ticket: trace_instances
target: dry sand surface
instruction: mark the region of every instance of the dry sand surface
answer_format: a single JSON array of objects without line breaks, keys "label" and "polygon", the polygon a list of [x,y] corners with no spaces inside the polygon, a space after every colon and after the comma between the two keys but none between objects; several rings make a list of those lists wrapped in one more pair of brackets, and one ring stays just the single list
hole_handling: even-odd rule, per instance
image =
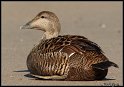
[{"label": "dry sand surface", "polygon": [[[74,85],[78,86],[80,85],[84,86],[89,85],[96,85],[94,86],[103,85],[123,85],[123,76],[122,71],[123,73],[122,66],[123,62],[122,55],[122,23],[122,2],[90,2],[83,1],[81,2],[63,2],[65,1],[57,2],[20,2],[22,1],[16,2],[11,2],[3,1],[2,4],[2,60],[2,76],[2,85],[36,85],[40,86],[51,85]],[[38,13],[44,10],[48,10],[53,12],[56,13],[60,20],[62,28],[61,32],[62,36],[64,34],[73,34],[82,35],[95,42],[100,45],[104,52],[107,57],[112,61],[118,64],[120,68],[115,68],[113,67],[109,68],[109,71],[107,77],[106,75],[107,80],[97,81],[61,81],[39,80],[35,80],[35,79],[24,76],[25,75],[29,73],[27,70],[26,62],[27,56],[32,48],[33,48],[34,44],[37,44],[40,40],[42,35],[42,31],[30,30],[20,30],[19,27],[27,22],[33,18]]]}]

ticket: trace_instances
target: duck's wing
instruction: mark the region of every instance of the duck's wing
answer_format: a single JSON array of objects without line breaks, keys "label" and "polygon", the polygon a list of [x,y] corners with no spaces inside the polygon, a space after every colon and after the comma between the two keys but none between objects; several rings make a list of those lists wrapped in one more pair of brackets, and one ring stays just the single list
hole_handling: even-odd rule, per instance
[{"label": "duck's wing", "polygon": [[[72,49],[76,51],[82,52],[85,51],[95,51],[99,53],[102,53],[103,52],[100,47],[101,46],[99,46],[95,43],[82,36],[72,35],[66,35],[62,36],[59,36],[55,38],[50,39],[42,41],[41,42],[37,47],[36,45],[35,51],[36,49],[39,50],[43,53],[51,52],[60,51],[63,49]],[[71,51],[73,50],[69,50]]]},{"label": "duck's wing", "polygon": [[103,52],[98,44],[95,43],[82,36],[75,36],[74,40],[72,37],[72,41],[71,44],[83,51],[96,51],[98,53],[102,53]]}]

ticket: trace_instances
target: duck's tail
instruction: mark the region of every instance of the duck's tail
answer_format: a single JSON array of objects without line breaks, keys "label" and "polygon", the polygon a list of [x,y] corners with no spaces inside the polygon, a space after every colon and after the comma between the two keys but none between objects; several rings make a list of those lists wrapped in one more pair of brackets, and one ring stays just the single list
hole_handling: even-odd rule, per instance
[{"label": "duck's tail", "polygon": [[119,68],[118,65],[110,61],[103,61],[105,62],[101,62],[96,64],[92,64],[92,67],[95,68],[103,70],[107,69],[111,66],[113,66],[117,68]]}]

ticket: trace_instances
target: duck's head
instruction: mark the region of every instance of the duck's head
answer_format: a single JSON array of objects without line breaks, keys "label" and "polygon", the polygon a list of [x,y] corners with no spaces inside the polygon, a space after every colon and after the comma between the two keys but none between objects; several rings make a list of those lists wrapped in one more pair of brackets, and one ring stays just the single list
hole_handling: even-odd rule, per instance
[{"label": "duck's head", "polygon": [[44,31],[44,37],[45,39],[49,39],[55,37],[57,37],[59,33],[61,28],[58,17],[52,12],[48,11],[44,11],[40,12],[37,16],[27,23],[25,25],[21,26],[21,29],[31,29],[40,30]]}]

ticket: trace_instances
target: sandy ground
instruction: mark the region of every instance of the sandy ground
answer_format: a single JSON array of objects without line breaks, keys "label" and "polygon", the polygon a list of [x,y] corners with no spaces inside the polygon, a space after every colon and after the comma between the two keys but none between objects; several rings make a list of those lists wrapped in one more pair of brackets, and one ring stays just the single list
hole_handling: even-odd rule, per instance
[{"label": "sandy ground", "polygon": [[[63,2],[65,1],[57,2],[9,2],[5,1],[7,2],[2,2],[2,65],[2,85],[41,85],[39,86],[46,85],[77,85],[75,86],[83,85],[81,86],[92,85],[98,86],[104,85],[102,86],[111,85],[123,85],[123,76],[122,71],[123,73],[122,66],[123,62],[122,55],[122,23],[122,2],[82,2]],[[27,56],[32,48],[33,48],[34,44],[36,44],[40,41],[42,34],[42,32],[34,30],[20,30],[19,27],[27,22],[33,18],[38,13],[44,10],[48,10],[53,12],[56,13],[60,20],[62,28],[61,32],[62,36],[64,34],[73,34],[82,35],[95,42],[100,45],[104,52],[107,57],[112,61],[118,64],[119,65],[119,69],[111,67],[109,70],[107,77],[106,75],[107,80],[97,81],[61,81],[39,80],[35,80],[35,79],[24,76],[25,75],[29,73],[27,70],[26,62]]]}]

